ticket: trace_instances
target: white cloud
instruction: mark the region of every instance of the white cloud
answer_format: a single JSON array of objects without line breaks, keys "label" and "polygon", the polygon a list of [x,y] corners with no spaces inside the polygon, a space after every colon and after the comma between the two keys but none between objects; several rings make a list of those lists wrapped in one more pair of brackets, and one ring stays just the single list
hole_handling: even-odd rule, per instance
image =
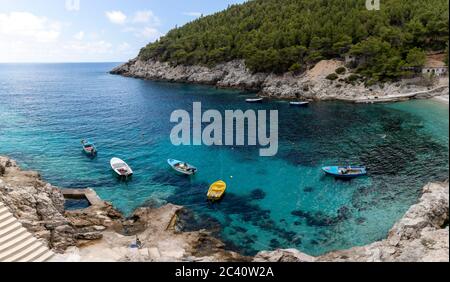
[{"label": "white cloud", "polygon": [[117,24],[123,24],[126,22],[127,18],[127,17],[123,12],[119,11],[108,11],[104,13],[106,14],[106,16],[112,23]]},{"label": "white cloud", "polygon": [[160,25],[160,20],[152,11],[148,10],[146,11],[137,11],[134,16],[133,21],[135,23],[143,23],[150,24],[156,26]]},{"label": "white cloud", "polygon": [[[116,41],[116,37],[108,39],[108,33],[103,30],[78,30],[69,22],[59,21],[28,12],[0,12],[0,62],[94,62],[127,60],[138,52],[143,43]],[[121,12],[112,12],[112,18],[118,23],[125,23],[121,27],[121,31],[130,33],[137,38],[139,42],[146,42],[155,40],[162,35],[159,31],[157,17],[152,14],[136,14],[129,19]],[[134,22],[135,18],[140,20]]]},{"label": "white cloud", "polygon": [[59,22],[50,20],[45,17],[40,17],[28,12],[12,12],[5,14],[0,14],[0,41],[23,39],[32,39],[41,42],[51,42],[57,40],[61,33],[61,25]]},{"label": "white cloud", "polygon": [[79,11],[80,9],[80,0],[66,0],[65,3],[65,9],[68,11]]},{"label": "white cloud", "polygon": [[194,17],[198,17],[202,16],[202,13],[200,12],[184,12],[183,15]]},{"label": "white cloud", "polygon": [[86,34],[82,31],[79,32],[75,34],[74,34],[73,38],[77,40],[83,40],[83,39],[85,35]]}]

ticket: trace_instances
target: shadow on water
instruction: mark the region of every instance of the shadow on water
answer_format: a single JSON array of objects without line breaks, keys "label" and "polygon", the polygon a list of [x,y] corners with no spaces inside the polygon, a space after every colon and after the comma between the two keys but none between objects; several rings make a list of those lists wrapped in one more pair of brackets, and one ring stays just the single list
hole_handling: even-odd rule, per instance
[{"label": "shadow on water", "polygon": [[[212,203],[207,201],[205,192],[209,184],[203,182],[197,183],[188,178],[182,177],[175,177],[171,174],[165,171],[161,171],[153,177],[151,181],[163,185],[177,187],[172,196],[167,198],[168,202],[183,206],[190,210],[183,213],[181,221],[182,230],[187,231],[192,231],[204,229],[208,229],[225,242],[228,249],[234,250],[249,255],[253,255],[259,250],[254,248],[254,244],[258,241],[257,235],[245,234],[247,230],[243,227],[231,225],[236,220],[247,223],[271,233],[280,240],[286,242],[292,242],[298,245],[302,242],[296,233],[280,226],[270,217],[271,211],[260,207],[257,202],[265,198],[266,194],[262,189],[256,188],[251,191],[248,195],[243,196],[228,192],[221,201]],[[225,227],[232,230],[235,233],[239,233],[242,238],[239,242],[229,240],[223,236]],[[223,215],[225,224],[221,225],[219,219],[213,214]],[[283,243],[273,241],[271,247],[281,247]]]},{"label": "shadow on water", "polygon": [[[207,227],[218,233],[231,249],[250,254],[263,249],[296,247],[312,255],[368,243],[384,236],[392,226],[417,199],[425,183],[448,178],[448,127],[448,108],[446,118],[432,114],[437,108],[423,101],[392,105],[357,105],[332,102],[317,102],[304,109],[290,108],[287,102],[272,101],[256,105],[245,104],[245,99],[253,95],[245,92],[215,89],[205,86],[151,82],[108,75],[107,71],[115,66],[110,64],[56,64],[58,65],[12,66],[0,65],[0,83],[2,87],[0,153],[16,158],[23,168],[38,170],[46,181],[61,187],[93,187],[103,198],[128,214],[139,205],[158,206],[167,201],[186,206],[192,215],[186,215],[186,230]],[[279,154],[273,158],[258,158],[258,147],[241,146],[231,147],[174,147],[167,141],[171,130],[170,115],[174,110],[183,109],[191,113],[193,101],[201,101],[203,110],[275,110],[279,111]],[[213,175],[215,169],[225,176],[231,169],[234,182],[242,186],[241,194],[230,189],[221,203],[208,205],[205,195],[209,185],[207,176],[177,177],[166,165],[165,160],[174,155],[194,162]],[[368,168],[369,177],[351,182],[333,181],[321,175],[320,167],[331,164],[361,164]],[[135,178],[123,183],[110,175],[109,158],[121,152],[136,170]],[[79,155],[80,137],[87,135],[99,145],[100,153],[95,160]],[[210,167],[216,158],[215,167]],[[79,81],[84,81],[81,89]]]}]

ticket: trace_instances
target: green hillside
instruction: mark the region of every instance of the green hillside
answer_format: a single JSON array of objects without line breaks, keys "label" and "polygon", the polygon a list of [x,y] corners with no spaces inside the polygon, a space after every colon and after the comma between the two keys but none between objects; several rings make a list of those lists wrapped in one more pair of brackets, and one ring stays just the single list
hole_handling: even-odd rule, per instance
[{"label": "green hillside", "polygon": [[235,59],[244,59],[248,68],[255,72],[272,72],[301,71],[320,60],[341,57],[350,52],[364,58],[364,63],[359,65],[358,71],[373,81],[394,79],[403,74],[402,66],[421,66],[424,62],[424,51],[448,49],[448,25],[449,19],[448,0],[381,0],[381,11],[368,11],[365,7],[365,0],[253,0],[241,5],[230,6],[227,10],[202,18],[170,31],[166,36],[142,49],[139,55],[141,59],[155,59],[169,62],[174,65],[205,65],[210,66]]}]

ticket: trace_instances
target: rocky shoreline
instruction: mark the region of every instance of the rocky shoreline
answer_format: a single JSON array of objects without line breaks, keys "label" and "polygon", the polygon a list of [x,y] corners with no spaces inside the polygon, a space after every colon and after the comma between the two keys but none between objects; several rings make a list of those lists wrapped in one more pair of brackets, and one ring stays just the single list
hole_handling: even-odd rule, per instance
[{"label": "rocky shoreline", "polygon": [[291,262],[449,262],[449,182],[445,183],[431,183],[425,186],[422,191],[423,193],[417,204],[413,205],[406,213],[393,227],[389,232],[388,237],[384,240],[360,247],[355,247],[348,250],[336,251],[317,257],[312,257],[293,249],[289,250],[278,250],[271,252],[261,252],[254,257],[254,261],[259,262],[292,261]]},{"label": "rocky shoreline", "polygon": [[[0,202],[4,203],[25,228],[57,254],[52,261],[249,261],[250,259],[224,249],[224,243],[212,237],[208,231],[182,232],[177,219],[182,207],[169,204],[158,208],[139,208],[127,219],[109,203],[99,200],[94,204],[84,209],[65,211],[63,190],[42,181],[38,172],[21,170],[15,161],[5,157],[0,157]],[[136,243],[136,235],[142,243],[142,248],[129,248]],[[88,193],[96,193],[89,189]]]},{"label": "rocky shoreline", "polygon": [[257,91],[260,96],[279,99],[328,100],[340,100],[352,102],[368,103],[400,101],[411,99],[422,99],[449,94],[448,79],[442,79],[433,86],[420,85],[419,80],[405,80],[394,83],[368,87],[346,68],[345,73],[338,75],[334,80],[326,79],[331,74],[335,74],[336,69],[345,67],[343,61],[335,60],[322,60],[312,68],[301,74],[287,73],[279,75],[264,73],[252,73],[245,67],[245,63],[241,59],[221,64],[211,68],[200,66],[185,66],[181,65],[174,67],[168,63],[151,60],[145,62],[138,59],[134,59],[114,69],[109,73],[143,79],[211,85],[221,88],[229,88],[253,91]]},{"label": "rocky shoreline", "polygon": [[[54,256],[54,261],[244,261],[267,262],[279,261],[283,262],[348,261],[449,261],[449,183],[431,183],[424,187],[422,196],[417,204],[412,206],[405,215],[390,231],[387,239],[364,246],[341,251],[332,252],[319,257],[313,257],[296,250],[279,250],[259,253],[253,258],[243,256],[225,249],[225,245],[206,230],[183,232],[178,219],[183,207],[168,204],[159,208],[139,208],[127,219],[109,203],[99,200],[88,208],[70,211],[64,209],[64,196],[61,189],[44,182],[36,172],[21,170],[13,160],[0,156],[0,199],[28,230],[59,255]],[[142,249],[130,248],[136,241],[136,235],[142,243]],[[94,190],[87,190],[92,194]]]}]

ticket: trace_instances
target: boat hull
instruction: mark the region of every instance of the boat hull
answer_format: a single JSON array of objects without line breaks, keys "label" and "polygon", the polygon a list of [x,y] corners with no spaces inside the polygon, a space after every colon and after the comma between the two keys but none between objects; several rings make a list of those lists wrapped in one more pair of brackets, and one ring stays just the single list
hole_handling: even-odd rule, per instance
[{"label": "boat hull", "polygon": [[209,189],[207,195],[208,200],[213,201],[218,201],[222,199],[225,193],[227,186],[225,182],[220,180],[212,184]]},{"label": "boat hull", "polygon": [[112,169],[118,176],[123,177],[128,177],[132,176],[134,172],[133,171],[128,165],[127,163],[126,163],[122,160],[118,158],[112,158],[110,162],[111,167]]},{"label": "boat hull", "polygon": [[[336,178],[346,179],[350,179],[359,177],[367,175],[367,172],[365,167],[359,167],[353,166],[347,167],[333,166],[329,166],[327,167],[323,167],[322,170],[328,175],[333,176]],[[345,169],[348,173],[344,173]]]},{"label": "boat hull", "polygon": [[88,141],[84,140],[82,140],[81,143],[83,148],[83,152],[89,156],[96,156],[97,154],[97,150],[94,144]]},{"label": "boat hull", "polygon": [[246,103],[261,103],[263,102],[263,98],[258,98],[254,99],[246,99]]},{"label": "boat hull", "polygon": [[307,107],[309,106],[309,102],[290,102],[290,106],[299,107]]},{"label": "boat hull", "polygon": [[186,163],[178,160],[171,159],[169,159],[167,160],[168,164],[172,167],[172,169],[181,174],[186,175],[193,175],[197,172],[197,168],[187,163],[186,162],[188,170],[182,169],[177,167],[177,164],[184,163]]}]

